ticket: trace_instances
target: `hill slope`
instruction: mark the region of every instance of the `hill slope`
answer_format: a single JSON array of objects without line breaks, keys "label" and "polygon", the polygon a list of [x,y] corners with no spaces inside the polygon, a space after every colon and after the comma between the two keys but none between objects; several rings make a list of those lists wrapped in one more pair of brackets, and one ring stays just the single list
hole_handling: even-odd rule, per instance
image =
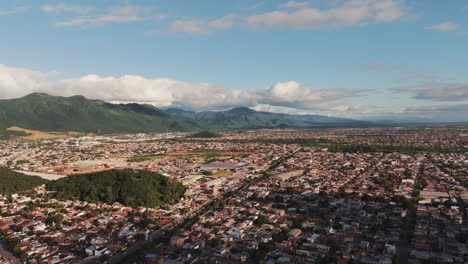
[{"label": "hill slope", "polygon": [[34,93],[21,98],[6,100],[0,100],[0,138],[8,138],[13,132],[4,129],[15,126],[25,129],[52,132],[62,132],[69,131],[99,133],[123,133],[158,132],[216,130],[272,128],[295,128],[333,126],[366,126],[373,123],[363,121],[314,115],[292,115],[257,111],[244,107],[235,108],[227,111],[211,111],[197,112],[174,108],[163,111],[151,105],[139,104],[113,104],[98,100],[90,100],[82,96],[62,97],[38,93]]},{"label": "hill slope", "polygon": [[57,198],[62,199],[69,199],[73,197],[85,201],[96,201],[105,202],[110,204],[118,202],[128,206],[138,206],[153,207],[168,203],[174,202],[180,198],[185,190],[182,184],[173,179],[149,171],[125,169],[126,170],[114,170],[82,175],[75,175],[64,178],[48,183],[46,187],[48,190],[57,191]]},{"label": "hill slope", "polygon": [[225,111],[214,112],[216,111],[194,112],[178,109],[168,109],[167,113],[174,115],[178,115],[190,118],[196,122],[202,127],[212,129],[244,129],[267,128],[274,128],[289,127],[293,128],[304,127],[331,126],[356,126],[370,124],[368,122],[339,118],[321,116],[317,115],[294,115],[255,111],[249,108],[244,107],[240,107]]},{"label": "hill slope", "polygon": [[48,181],[39,177],[33,176],[29,176],[19,173],[13,171],[5,168],[0,167],[0,194],[6,195],[23,191],[31,190],[34,187],[47,183]]},{"label": "hill slope", "polygon": [[113,104],[98,100],[89,100],[82,96],[64,97],[52,96],[40,93],[35,93],[18,99],[4,100],[0,100],[0,128],[5,128],[13,126],[35,130],[48,131],[65,131],[114,133],[125,132],[155,132],[178,131],[190,131],[196,129],[197,125],[190,120],[182,117],[174,116],[169,115],[163,111],[151,105],[131,104]]}]

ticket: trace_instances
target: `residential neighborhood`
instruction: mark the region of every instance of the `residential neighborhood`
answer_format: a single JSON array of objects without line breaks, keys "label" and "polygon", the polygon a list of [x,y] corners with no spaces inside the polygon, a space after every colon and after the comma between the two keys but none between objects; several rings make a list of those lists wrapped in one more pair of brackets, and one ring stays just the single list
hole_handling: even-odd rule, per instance
[{"label": "residential neighborhood", "polygon": [[[466,151],[467,134],[429,130],[419,134],[410,129],[338,129],[319,131],[269,130],[224,133],[218,138],[191,138],[187,133],[149,134],[85,137],[31,142],[19,141],[2,141],[2,164],[18,171],[51,178],[124,168],[148,170],[176,179],[186,187],[184,195],[179,201],[154,208],[137,207],[133,208],[118,203],[110,204],[72,200],[57,200],[43,185],[27,192],[0,196],[0,228],[3,241],[21,263],[118,263],[129,259],[137,263],[442,263],[465,263],[468,259],[466,215],[468,162]],[[329,142],[339,145],[347,138],[350,145],[360,141],[365,134],[369,134],[365,146],[404,146],[402,151],[367,150],[363,147],[338,149]],[[450,151],[409,150],[406,146],[427,147],[427,139],[435,141],[440,149],[454,149]],[[407,141],[398,141],[403,134]]]}]

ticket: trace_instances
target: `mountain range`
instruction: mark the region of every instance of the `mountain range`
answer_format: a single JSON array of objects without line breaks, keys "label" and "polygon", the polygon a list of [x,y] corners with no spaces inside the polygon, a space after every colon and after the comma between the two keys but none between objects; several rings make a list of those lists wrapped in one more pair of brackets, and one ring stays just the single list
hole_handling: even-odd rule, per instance
[{"label": "mountain range", "polygon": [[276,113],[256,111],[246,107],[239,107],[225,111],[209,111],[197,112],[174,108],[168,108],[165,112],[175,116],[185,117],[194,121],[203,128],[208,128],[217,130],[230,129],[248,129],[271,128],[296,128],[305,127],[328,126],[356,126],[369,124],[369,122],[340,118],[315,115],[296,115]]},{"label": "mountain range", "polygon": [[44,131],[68,131],[102,133],[145,132],[186,131],[191,131],[198,128],[197,124],[186,118],[170,115],[163,111],[151,105],[135,104],[113,104],[99,100],[90,100],[82,96],[62,97],[39,93],[34,93],[21,98],[6,100],[0,100],[0,128],[4,129],[13,126],[17,126],[23,128]]},{"label": "mountain range", "polygon": [[50,95],[42,93],[34,93],[21,98],[15,99],[0,100],[0,130],[15,126],[27,129],[45,131],[68,131],[102,133],[166,132],[179,131],[219,130],[240,129],[321,127],[325,126],[340,127],[366,126],[373,123],[363,121],[315,115],[292,115],[257,111],[244,107],[235,108],[227,111],[209,111],[197,112],[174,108],[170,108],[165,111],[151,105],[134,103],[128,104],[114,104],[99,100],[88,99],[82,96],[63,97]]}]

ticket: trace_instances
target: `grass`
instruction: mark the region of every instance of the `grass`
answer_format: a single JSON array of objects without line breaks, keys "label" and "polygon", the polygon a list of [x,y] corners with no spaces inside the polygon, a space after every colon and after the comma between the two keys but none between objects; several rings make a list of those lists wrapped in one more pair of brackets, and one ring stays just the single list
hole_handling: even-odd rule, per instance
[{"label": "grass", "polygon": [[154,155],[152,156],[134,156],[127,159],[127,162],[141,162],[146,161],[153,160],[158,156],[154,156]]},{"label": "grass", "polygon": [[19,131],[5,130],[1,130],[0,133],[0,139],[3,140],[7,140],[11,139],[15,137],[23,137],[31,135],[31,134],[26,133],[23,131]]},{"label": "grass", "polygon": [[231,171],[227,170],[219,170],[214,173],[213,174],[214,177],[227,177],[231,175],[232,173]]}]

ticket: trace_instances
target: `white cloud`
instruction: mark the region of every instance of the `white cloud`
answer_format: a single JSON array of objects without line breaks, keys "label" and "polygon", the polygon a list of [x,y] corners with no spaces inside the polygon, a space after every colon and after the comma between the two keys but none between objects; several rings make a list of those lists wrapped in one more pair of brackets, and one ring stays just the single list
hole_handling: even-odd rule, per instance
[{"label": "white cloud", "polygon": [[281,5],[280,8],[302,8],[307,6],[311,4],[308,2],[300,2],[294,1],[290,1],[286,3]]},{"label": "white cloud", "polygon": [[51,74],[43,72],[20,68],[15,68],[6,66],[0,64],[0,98],[2,99],[13,98],[25,95],[32,92],[36,91],[37,87],[43,83]]},{"label": "white cloud", "polygon": [[438,101],[468,101],[468,83],[444,83],[434,82],[432,83],[422,84],[414,86],[399,88],[395,90],[399,91],[403,91],[410,92],[414,94],[416,99]]},{"label": "white cloud", "polygon": [[458,112],[462,111],[464,112],[468,112],[468,104],[454,104],[452,105],[429,105],[427,106],[409,107],[404,110],[407,112],[423,113],[426,112],[443,112],[441,113],[448,112]]},{"label": "white cloud", "polygon": [[[251,107],[257,110],[297,114],[315,114],[342,117],[351,117],[378,116],[388,112],[390,116],[401,118],[406,117],[419,117],[453,121],[465,120],[468,112],[468,83],[433,83],[396,89],[400,92],[411,92],[418,101],[413,101],[414,106],[399,109],[397,105],[390,110],[374,105],[368,101],[363,104],[351,104],[342,99],[359,96],[360,91],[345,89],[337,89],[316,88],[304,85],[294,81],[276,83],[267,89],[233,90],[221,86],[204,83],[194,83],[162,78],[148,78],[132,75],[126,75],[119,77],[104,77],[91,74],[80,78],[55,81],[48,80],[54,72],[44,72],[0,65],[0,99],[18,98],[33,92],[42,92],[62,96],[83,95],[92,99],[99,99],[111,102],[130,102],[151,104],[160,107],[174,106],[191,108],[195,110],[221,110],[239,106]],[[442,104],[426,105],[430,102],[445,102]]]},{"label": "white cloud", "polygon": [[19,6],[12,9],[6,10],[0,10],[0,16],[3,15],[7,15],[21,13],[26,11],[30,9],[32,7],[28,6]]},{"label": "white cloud", "polygon": [[398,88],[397,91],[404,91],[414,93],[416,99],[438,101],[468,101],[468,83],[441,83],[436,82],[430,83],[417,85],[408,87]]},{"label": "white cloud", "polygon": [[331,27],[345,27],[366,25],[369,22],[388,22],[396,20],[402,17],[404,8],[401,2],[396,0],[351,0],[337,7],[325,10],[314,8],[303,8],[289,12],[285,11],[277,11],[246,17],[247,24],[253,27],[263,29],[298,29],[307,30]]},{"label": "white cloud", "polygon": [[317,103],[326,102],[349,97],[350,97],[356,94],[352,91],[347,89],[318,88],[314,88],[302,85],[300,83],[293,81],[286,82],[281,82],[276,84],[265,90],[259,90],[257,94],[261,95],[260,103],[265,104],[306,109],[317,109]]},{"label": "white cloud", "polygon": [[138,6],[127,6],[123,7],[117,7],[111,8],[104,14],[96,16],[77,17],[67,21],[63,21],[55,23],[55,26],[60,27],[83,26],[99,26],[111,23],[118,23],[139,22],[150,19],[150,16],[143,15],[151,11],[151,8],[142,7]]},{"label": "white cloud", "polygon": [[293,81],[278,83],[266,89],[232,90],[221,86],[204,83],[192,83],[162,78],[148,78],[132,75],[126,75],[119,77],[103,77],[91,74],[80,78],[62,80],[51,82],[46,79],[52,74],[37,71],[0,66],[0,98],[10,98],[23,96],[32,92],[44,92],[55,95],[67,96],[80,95],[95,99],[99,99],[107,101],[147,103],[160,107],[169,106],[182,106],[197,109],[223,109],[240,106],[252,107],[259,104],[300,109],[323,109],[328,108],[336,110],[346,110],[342,106],[334,105],[327,106],[327,104],[336,100],[354,95],[353,91],[342,89],[334,89],[312,88]]},{"label": "white cloud", "polygon": [[102,77],[95,75],[88,75],[81,78],[58,81],[53,83],[45,84],[40,87],[41,91],[66,96],[70,96],[79,94],[91,98],[101,99],[107,101],[132,102],[145,103],[152,104],[159,107],[170,106],[184,106],[202,109],[216,107],[220,107],[244,105],[252,105],[255,100],[255,96],[250,95],[247,91],[231,90],[220,86],[212,85],[205,83],[191,83],[168,79],[150,79],[139,76],[127,75],[118,78],[112,77]]},{"label": "white cloud", "polygon": [[439,121],[446,122],[466,122],[468,114],[468,104],[451,104],[447,105],[428,105],[408,107],[404,109],[401,113],[398,113],[398,116],[405,117],[414,117],[421,118],[427,120]]},{"label": "white cloud", "polygon": [[195,35],[206,34],[212,33],[213,31],[231,28],[234,24],[234,21],[236,17],[233,13],[225,16],[218,19],[206,21],[200,20],[185,20],[183,19],[174,21],[170,26],[170,32],[182,33],[195,34]]},{"label": "white cloud", "polygon": [[426,27],[426,29],[439,31],[442,32],[454,31],[458,29],[459,27],[459,25],[451,22],[445,22],[447,23],[442,23],[437,25],[429,26],[431,27]]},{"label": "white cloud", "polygon": [[59,4],[55,5],[45,5],[41,6],[42,11],[46,13],[56,13],[69,12],[81,14],[86,14],[96,9],[93,7],[86,7],[75,5],[69,5],[62,3]]},{"label": "white cloud", "polygon": [[340,117],[352,117],[359,116],[361,119],[364,115],[368,115],[375,112],[375,108],[367,105],[359,105],[337,104],[322,103],[314,106],[313,109],[301,109],[290,107],[279,106],[264,104],[259,104],[252,107],[251,108],[257,111],[271,112],[276,113],[290,114],[311,115],[320,115]]},{"label": "white cloud", "polygon": [[349,106],[335,105],[327,105],[328,102],[347,97],[354,96],[354,92],[344,89],[324,89],[307,87],[293,81],[278,83],[267,89],[239,90],[231,90],[224,87],[205,83],[191,83],[168,79],[150,79],[139,76],[127,75],[118,78],[112,77],[102,77],[95,75],[90,75],[77,79],[64,80],[40,86],[41,91],[59,95],[70,96],[78,94],[91,98],[97,98],[108,101],[149,103],[159,107],[172,106],[183,106],[195,109],[222,109],[239,106],[251,107],[260,104],[282,107],[305,109],[323,110],[327,108],[338,111],[346,111],[350,110]]}]

